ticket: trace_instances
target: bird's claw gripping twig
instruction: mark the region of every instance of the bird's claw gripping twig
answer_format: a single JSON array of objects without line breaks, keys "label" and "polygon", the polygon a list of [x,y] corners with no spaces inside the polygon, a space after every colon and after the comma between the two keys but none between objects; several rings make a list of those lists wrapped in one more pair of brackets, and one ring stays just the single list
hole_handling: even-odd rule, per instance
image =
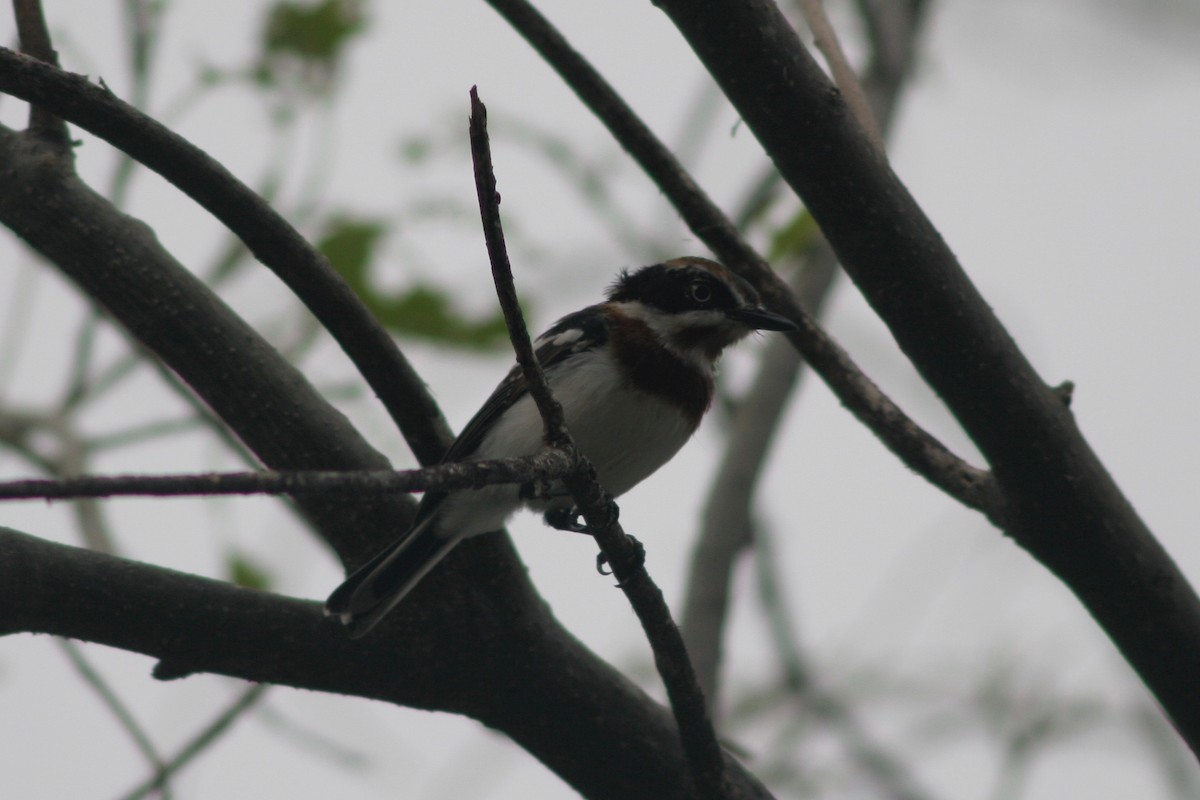
[{"label": "bird's claw gripping twig", "polygon": [[[633,536],[626,534],[626,538],[633,549],[628,555],[626,566],[631,570],[644,566],[646,553],[644,545]],[[603,551],[596,555],[596,568],[598,573],[605,576],[614,574],[615,570],[605,569],[609,562],[608,557]],[[621,587],[623,583],[619,581],[617,585]]]},{"label": "bird's claw gripping twig", "polygon": [[592,535],[599,531],[605,530],[617,522],[619,518],[619,507],[611,496],[605,495],[602,517],[596,524],[589,524],[585,518],[581,520],[582,514],[581,510],[575,505],[562,508],[552,508],[544,513],[544,522],[555,529]]}]

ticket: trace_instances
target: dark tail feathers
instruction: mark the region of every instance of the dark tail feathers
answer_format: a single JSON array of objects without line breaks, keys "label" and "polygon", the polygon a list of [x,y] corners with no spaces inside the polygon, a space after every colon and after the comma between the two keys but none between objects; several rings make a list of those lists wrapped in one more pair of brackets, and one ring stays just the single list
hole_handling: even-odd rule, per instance
[{"label": "dark tail feathers", "polygon": [[346,626],[350,638],[359,638],[371,630],[424,576],[427,572],[451,550],[457,542],[437,535],[429,522],[413,529],[410,535],[388,547],[348,577],[328,598],[325,605],[325,615],[335,617]]}]

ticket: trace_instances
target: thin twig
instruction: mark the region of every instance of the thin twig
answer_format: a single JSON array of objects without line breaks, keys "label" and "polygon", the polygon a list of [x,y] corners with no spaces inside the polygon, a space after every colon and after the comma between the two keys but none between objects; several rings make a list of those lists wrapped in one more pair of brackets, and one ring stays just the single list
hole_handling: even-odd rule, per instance
[{"label": "thin twig", "polygon": [[577,468],[563,477],[566,484],[641,623],[649,641],[677,723],[693,789],[699,797],[716,799],[730,796],[723,755],[685,647],[662,594],[647,573],[636,544],[623,531],[611,509],[611,500],[596,481],[594,469],[577,451],[563,423],[561,407],[553,397],[537,361],[517,301],[499,217],[499,203],[486,128],[486,110],[473,87],[470,139],[483,227],[498,296],[509,326],[510,337],[531,395],[537,403],[547,429],[546,438],[577,456]]},{"label": "thin twig", "polygon": [[254,720],[294,746],[326,761],[336,767],[347,769],[362,769],[373,765],[372,757],[339,739],[336,732],[322,729],[319,722],[312,724],[305,724],[292,719],[269,703],[265,703],[257,709]]},{"label": "thin twig", "polygon": [[254,706],[271,686],[267,684],[255,684],[244,690],[232,704],[211,723],[189,742],[154,775],[122,797],[121,800],[141,800],[166,782],[168,778],[178,772],[210,746],[240,717]]},{"label": "thin twig", "polygon": [[37,430],[44,424],[44,415],[20,411],[0,405],[0,446],[6,447],[37,468],[48,474],[53,474],[56,468],[53,459],[39,451],[33,444]]},{"label": "thin twig", "polygon": [[137,748],[141,752],[155,772],[156,776],[165,776],[152,787],[161,791],[163,800],[167,800],[171,795],[165,779],[166,763],[155,747],[149,736],[133,716],[130,710],[104,678],[96,670],[85,656],[82,649],[74,641],[64,638],[56,638],[56,642],[85,682],[92,688],[117,720],[120,726],[127,732]]},{"label": "thin twig", "polygon": [[100,312],[94,307],[85,311],[83,320],[76,335],[71,367],[63,400],[60,406],[62,413],[66,413],[87,393],[95,350],[95,341],[100,319]]},{"label": "thin twig", "polygon": [[289,495],[352,492],[356,494],[378,494],[477,488],[487,485],[555,479],[568,471],[573,464],[568,457],[552,448],[535,455],[502,459],[449,463],[413,470],[322,471],[318,470],[209,473],[174,475],[79,476],[54,480],[34,479],[0,483],[0,500],[57,499],[139,496],[248,495],[252,494]]},{"label": "thin twig", "polygon": [[[13,0],[13,8],[22,52],[49,65],[58,66],[57,52],[53,48],[47,24],[40,0]],[[45,142],[53,145],[64,154],[69,154],[69,135],[65,121],[37,104],[31,104],[29,116],[29,131]]]},{"label": "thin twig", "polygon": [[799,0],[799,4],[806,22],[814,37],[814,42],[818,50],[824,55],[835,82],[845,98],[847,105],[868,137],[881,155],[885,153],[884,138],[853,67],[848,62],[836,33],[826,14],[822,0]]},{"label": "thin twig", "polygon": [[0,402],[4,402],[6,390],[14,384],[12,377],[16,370],[26,338],[31,332],[30,320],[35,307],[33,300],[38,282],[41,277],[41,271],[34,269],[28,264],[23,264],[18,267],[11,291],[4,304],[3,322],[0,326],[0,387]]},{"label": "thin twig", "polygon": [[795,634],[795,625],[788,610],[790,606],[783,596],[783,584],[778,577],[778,560],[775,556],[771,532],[756,524],[754,535],[756,546],[755,558],[758,575],[759,595],[780,662],[786,690],[803,703],[806,711],[820,718],[838,734],[861,773],[875,782],[881,798],[896,800],[928,800],[932,796],[914,781],[902,762],[873,740],[869,733],[858,720],[851,706],[836,695],[819,686]]},{"label": "thin twig", "polygon": [[507,253],[499,211],[500,200],[490,154],[490,144],[487,133],[486,108],[479,99],[476,87],[471,87],[471,112],[469,128],[476,188],[479,201],[482,227],[499,300],[515,351],[516,359],[524,374],[528,390],[544,421],[546,445],[557,448],[574,449],[567,431],[561,406],[553,396],[534,352],[516,293]]},{"label": "thin twig", "polygon": [[[155,0],[124,0],[124,22],[128,45],[127,49],[132,82],[130,105],[144,110],[148,105],[150,84],[155,72],[152,67],[158,44],[161,38],[161,21],[166,5]],[[124,207],[133,175],[138,162],[127,153],[121,153],[108,186],[108,199],[118,208]]]},{"label": "thin twig", "polygon": [[126,447],[150,440],[161,439],[202,428],[206,423],[204,419],[196,416],[155,420],[96,436],[86,443],[88,451],[93,454],[110,449]]}]

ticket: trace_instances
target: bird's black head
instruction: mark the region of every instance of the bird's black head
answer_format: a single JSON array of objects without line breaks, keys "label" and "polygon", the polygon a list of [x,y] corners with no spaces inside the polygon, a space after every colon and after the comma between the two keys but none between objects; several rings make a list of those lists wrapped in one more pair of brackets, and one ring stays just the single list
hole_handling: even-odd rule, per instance
[{"label": "bird's black head", "polygon": [[716,262],[698,257],[684,257],[621,273],[607,292],[608,301],[620,304],[641,319],[667,343],[678,349],[702,351],[708,358],[715,359],[722,349],[753,330],[790,330],[795,327],[791,322],[762,308],[756,291],[743,279]]}]

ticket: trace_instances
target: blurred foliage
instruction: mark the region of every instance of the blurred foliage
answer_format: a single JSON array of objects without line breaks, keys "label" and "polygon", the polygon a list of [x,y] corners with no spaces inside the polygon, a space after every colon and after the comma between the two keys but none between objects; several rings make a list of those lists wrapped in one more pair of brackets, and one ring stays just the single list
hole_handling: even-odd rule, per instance
[{"label": "blurred foliage", "polygon": [[267,13],[261,40],[262,55],[252,75],[261,86],[272,87],[289,84],[302,91],[317,94],[325,94],[329,89],[347,45],[367,28],[361,0],[325,0],[316,4],[285,1],[272,5]]},{"label": "blurred foliage", "polygon": [[359,0],[327,0],[322,3],[310,6],[298,3],[284,2],[275,5],[269,12],[264,44],[267,52],[271,54],[285,53],[301,59],[328,62],[337,58],[347,40],[364,27]]},{"label": "blurred foliage", "polygon": [[444,344],[479,350],[491,349],[507,341],[507,331],[502,314],[498,309],[491,315],[474,320],[455,308],[444,290],[428,284],[418,283],[399,293],[384,293],[370,283],[369,274],[378,246],[387,232],[386,226],[380,222],[342,217],[331,220],[317,246],[378,320],[390,330],[398,334],[418,337]]},{"label": "blurred foliage", "polygon": [[802,255],[808,250],[819,230],[815,220],[807,209],[801,208],[783,225],[771,232],[767,260],[773,263],[788,257]]},{"label": "blurred foliage", "polygon": [[267,571],[241,553],[233,551],[226,557],[226,565],[229,581],[241,587],[262,591],[269,590],[272,582]]}]

